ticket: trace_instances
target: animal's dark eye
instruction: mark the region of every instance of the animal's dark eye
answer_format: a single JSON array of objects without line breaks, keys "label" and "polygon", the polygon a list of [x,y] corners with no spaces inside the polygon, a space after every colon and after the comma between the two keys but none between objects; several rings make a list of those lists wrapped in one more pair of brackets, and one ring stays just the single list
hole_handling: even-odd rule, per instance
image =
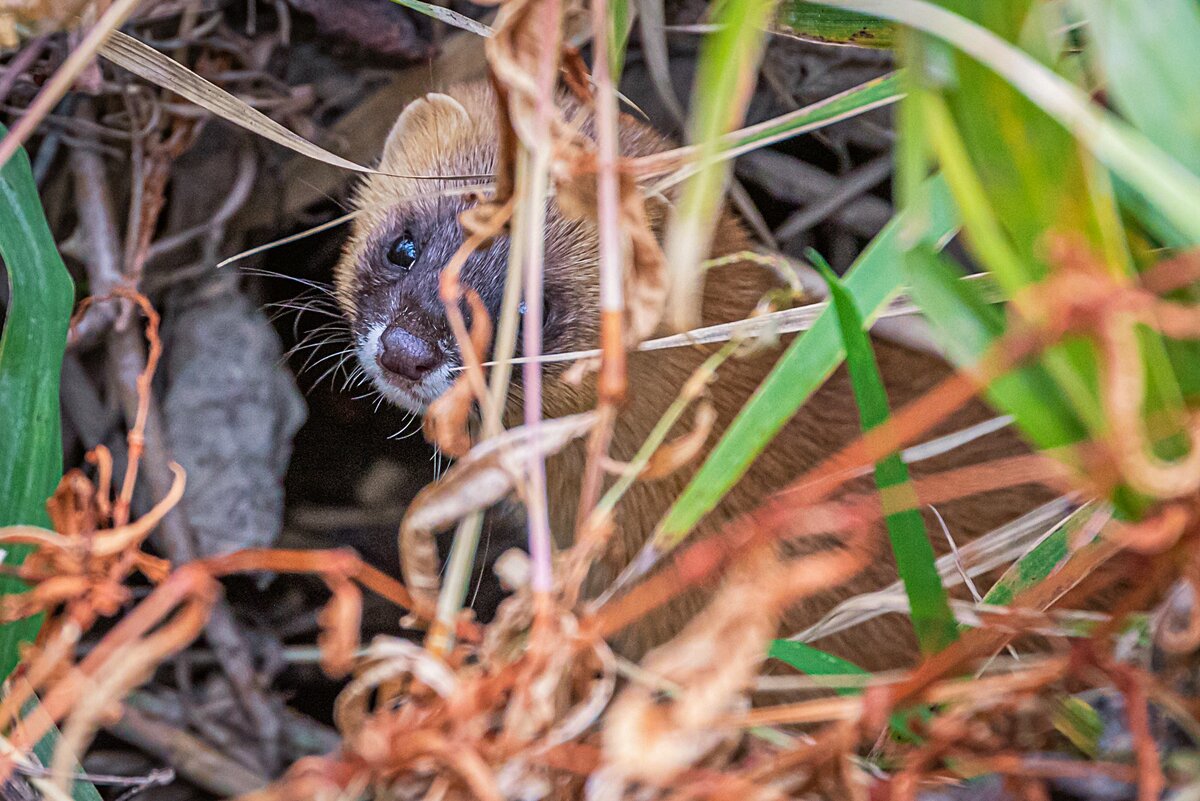
[{"label": "animal's dark eye", "polygon": [[[543,300],[542,311],[542,316],[544,322],[550,315],[550,308],[549,303],[545,300]],[[527,304],[525,300],[522,300],[519,305],[519,314],[523,316],[527,313]]]},{"label": "animal's dark eye", "polygon": [[403,270],[408,270],[416,263],[419,253],[417,245],[411,234],[406,231],[392,242],[387,251],[387,258],[390,263]]}]

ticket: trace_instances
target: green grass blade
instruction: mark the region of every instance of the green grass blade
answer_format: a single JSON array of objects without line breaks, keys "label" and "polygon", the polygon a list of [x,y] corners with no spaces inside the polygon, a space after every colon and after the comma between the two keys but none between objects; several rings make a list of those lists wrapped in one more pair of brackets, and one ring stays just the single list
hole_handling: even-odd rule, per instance
[{"label": "green grass blade", "polygon": [[[924,247],[918,247],[909,252],[909,293],[932,326],[950,361],[961,368],[974,365],[982,354],[1005,329],[1005,320],[1001,310],[985,301],[971,282],[962,281],[963,272],[943,257]],[[1005,375],[990,384],[986,394],[996,407],[1015,416],[1018,425],[1037,446],[1047,449],[1061,448],[1079,442],[1087,436],[1087,429],[1063,399],[1056,384],[1041,366],[1031,366]]]},{"label": "green grass blade", "polygon": [[1098,504],[1093,503],[1082,507],[1053,529],[1049,534],[1004,572],[983,598],[983,604],[1003,606],[1011,604],[1017,595],[1045,579],[1066,561],[1072,554],[1070,544],[1076,536],[1100,511]]},{"label": "green grass blade", "polygon": [[[1065,109],[1045,101],[1058,90],[1083,104],[1082,114],[1097,118],[1096,125],[1118,131],[1125,123],[1091,103],[1081,91],[1044,65],[1060,65],[1061,42],[1053,40],[1057,17],[1048,19],[1034,0],[1016,0],[1003,4],[976,4],[963,0],[902,0],[885,11],[909,18],[917,8],[929,12],[919,23],[967,53],[948,54],[946,46],[918,36],[906,53],[913,61],[910,75],[924,86],[911,91],[905,103],[922,125],[916,134],[931,144],[962,215],[964,232],[974,255],[1011,297],[1055,268],[1047,258],[1049,236],[1065,237],[1085,245],[1112,275],[1132,274],[1135,268],[1110,175],[1096,160],[1118,171],[1120,165],[1105,148],[1096,148],[1092,128],[1063,127]],[[1039,360],[1057,388],[1044,397],[1062,399],[1085,425],[1089,438],[1103,438],[1110,427],[1100,397],[1097,349],[1086,337],[1073,337],[1044,351]],[[1188,360],[1172,362],[1169,347],[1149,330],[1141,335],[1147,383],[1145,414],[1178,413],[1184,403],[1177,375],[1189,372]],[[1171,158],[1131,128],[1123,155],[1137,152]],[[1155,449],[1161,458],[1177,459],[1184,440],[1163,434]],[[1117,489],[1123,513],[1134,513],[1145,504],[1126,489]],[[1165,213],[1164,196],[1144,193],[1145,183],[1137,189]],[[1189,173],[1176,165],[1174,175],[1181,187],[1189,182]],[[1163,221],[1178,227],[1179,217],[1164,213]],[[1080,469],[1076,452],[1062,455]],[[1014,411],[1021,425],[1032,419]],[[917,257],[936,262],[928,253]]]},{"label": "green grass blade", "polygon": [[[857,676],[870,676],[869,672],[851,662],[802,642],[780,639],[772,641],[767,657],[778,660],[807,675],[816,677]],[[927,707],[919,707],[915,709],[894,712],[889,719],[892,732],[897,739],[910,742],[919,742],[920,738],[913,732],[907,721],[913,714],[927,719],[932,715]],[[835,686],[830,688],[839,696],[859,696],[864,690],[860,687]]]},{"label": "green grass blade", "polygon": [[[802,642],[780,639],[772,641],[767,657],[781,661],[810,676],[868,676],[869,672],[851,662]],[[861,693],[861,689],[856,687],[834,687],[834,691],[840,695],[856,695]]]},{"label": "green grass blade", "polygon": [[[10,293],[6,322],[0,341],[0,409],[4,410],[5,433],[0,438],[0,525],[27,524],[50,526],[45,504],[62,475],[62,462],[59,399],[59,379],[74,291],[73,283],[59,255],[42,210],[28,160],[21,150],[0,171],[0,254],[7,269]],[[7,677],[18,663],[18,644],[32,640],[40,625],[40,618],[31,618],[0,626],[0,677]],[[10,547],[3,555],[4,566],[19,566],[28,552],[28,547]],[[13,576],[0,576],[0,594],[24,591],[25,585]],[[0,125],[0,137],[8,132]]]},{"label": "green grass blade", "polygon": [[726,134],[719,139],[717,149],[705,159],[698,159],[677,171],[655,186],[656,191],[662,191],[691,177],[712,163],[731,160],[746,153],[802,135],[895,103],[903,98],[901,73],[892,73],[871,80],[791,112]]},{"label": "green grass blade", "polygon": [[[757,456],[838,366],[845,354],[834,313],[827,309],[810,330],[795,339],[745,406],[662,521],[647,548],[664,552],[671,549],[710,511],[741,478]],[[847,276],[845,286],[852,296],[863,321],[870,323],[904,285],[903,254],[900,233],[904,218],[894,219],[863,252]],[[938,241],[948,239],[958,224],[945,183],[935,179],[930,185],[931,202],[925,223]]]},{"label": "green grass blade", "polygon": [[800,0],[783,0],[771,29],[775,32],[814,42],[877,49],[889,49],[895,46],[896,28],[894,23],[883,18],[813,4]]},{"label": "green grass blade", "polygon": [[1190,244],[1188,237],[1166,219],[1159,209],[1126,183],[1118,178],[1114,178],[1114,189],[1121,209],[1131,215],[1141,226],[1148,235],[1157,241],[1160,246],[1171,248],[1187,248]]},{"label": "green grass blade", "polygon": [[1076,696],[1066,696],[1056,702],[1051,721],[1055,729],[1066,738],[1089,759],[1097,759],[1100,754],[1100,744],[1105,728],[1104,721],[1096,710],[1084,700]]},{"label": "green grass blade", "polygon": [[[951,188],[963,221],[964,231],[975,255],[1010,295],[1020,291],[1035,276],[1029,271],[1030,258],[1021,258],[1002,228],[1001,217],[1011,223],[1016,217],[1029,216],[1033,228],[1051,224],[1031,216],[1029,208],[1007,207],[1003,216],[996,212],[945,103],[938,96],[919,90],[909,98],[908,105],[921,107],[925,121],[923,138],[931,142],[938,155],[943,175]],[[1058,347],[1049,350],[1044,362],[1058,382],[1073,409],[1094,431],[1102,431],[1105,425],[1099,404],[1089,388],[1096,383],[1094,362],[1089,351],[1072,360],[1070,352]],[[1010,155],[996,148],[981,158],[985,162],[1010,160]],[[1031,252],[1037,249],[1037,240],[1022,243],[1022,251]],[[1074,219],[1078,226],[1087,226],[1087,217],[1080,215]],[[993,171],[1005,170],[1006,164],[992,164]],[[1049,189],[1047,195],[1061,190]]]},{"label": "green grass blade", "polygon": [[[33,749],[34,754],[42,765],[49,767],[52,763],[53,757],[61,739],[61,733],[57,726],[51,725],[50,729],[35,745]],[[102,801],[102,797],[93,783],[87,780],[78,779],[70,783],[70,793],[73,801]],[[27,702],[22,712],[25,717],[36,714],[41,702],[35,697]],[[73,762],[71,769],[77,773],[82,773],[82,766],[77,762]]]},{"label": "green grass blade", "polygon": [[700,168],[682,187],[679,200],[671,213],[664,239],[668,283],[670,290],[665,316],[667,324],[681,331],[696,327],[703,277],[700,265],[709,252],[729,177],[731,162],[716,158],[721,150],[721,137],[741,124],[752,93],[763,49],[764,30],[774,9],[775,0],[724,0],[715,11],[716,30],[706,37],[702,45],[693,92],[692,112],[688,126],[688,141],[698,146],[697,158]]},{"label": "green grass blade", "polygon": [[[909,601],[911,619],[922,653],[929,655],[942,650],[957,638],[956,624],[936,566],[936,556],[920,513],[916,507],[918,501],[906,466],[898,453],[892,453],[877,462],[874,475],[885,517],[885,522],[895,562]],[[809,259],[820,271],[830,290],[831,306],[835,312],[846,352],[846,362],[864,433],[876,428],[890,418],[889,402],[870,340],[853,298],[821,256],[810,249]]]},{"label": "green grass blade", "polygon": [[619,83],[625,60],[625,56],[630,34],[632,30],[633,18],[630,9],[630,0],[608,0],[607,8],[608,14],[608,61],[614,86]]},{"label": "green grass blade", "polygon": [[896,102],[904,96],[900,73],[892,73],[871,80],[792,112],[723,137],[720,141],[720,158],[729,158],[794,137]]},{"label": "green grass blade", "polygon": [[[1200,179],[1129,124],[1096,105],[1083,91],[1010,42],[972,20],[925,0],[824,0],[826,5],[885,17],[944,40],[1002,79],[1065,129],[1098,160],[1159,208],[1165,218],[1193,243],[1200,243],[1200,216],[1194,212],[1200,205]],[[1029,2],[979,3],[968,0],[955,0],[954,7],[990,17],[1022,15]],[[980,126],[990,125],[997,135],[1013,132],[1012,126],[998,126],[995,122],[1000,111],[990,105],[975,111]],[[1036,159],[1047,143],[1043,138],[1022,136],[1025,155]],[[1029,204],[1042,202],[1035,186],[1025,188],[1022,197]],[[1059,182],[1071,187],[1076,185],[1059,174]],[[1005,116],[1006,123],[1022,120]]]},{"label": "green grass blade", "polygon": [[1087,18],[1088,55],[1101,69],[1106,80],[1107,93],[1126,119],[1136,126],[1152,141],[1194,173],[1200,174],[1200,74],[1200,48],[1169,45],[1173,43],[1200,42],[1200,5],[1194,0],[1156,0],[1149,9],[1143,0],[1077,0]]}]

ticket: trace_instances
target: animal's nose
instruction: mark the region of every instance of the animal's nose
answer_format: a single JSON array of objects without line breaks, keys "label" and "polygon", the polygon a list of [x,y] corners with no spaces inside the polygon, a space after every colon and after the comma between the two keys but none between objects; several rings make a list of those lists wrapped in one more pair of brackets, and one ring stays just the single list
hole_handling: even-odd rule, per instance
[{"label": "animal's nose", "polygon": [[382,367],[411,381],[418,381],[439,365],[442,359],[436,345],[396,324],[392,324],[381,335],[377,360]]}]

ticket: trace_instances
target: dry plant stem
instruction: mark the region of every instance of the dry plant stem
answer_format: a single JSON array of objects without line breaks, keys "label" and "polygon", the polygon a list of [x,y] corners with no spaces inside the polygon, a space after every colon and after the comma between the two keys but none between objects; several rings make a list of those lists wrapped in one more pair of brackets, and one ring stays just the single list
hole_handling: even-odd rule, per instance
[{"label": "dry plant stem", "polygon": [[[514,287],[510,277],[514,272],[511,264],[503,302],[500,338],[504,366],[494,372],[488,385],[482,367],[480,348],[472,340],[459,309],[459,299],[462,293],[459,277],[466,260],[486,239],[495,234],[512,218],[514,199],[508,198],[501,206],[495,207],[489,220],[470,235],[443,270],[439,280],[439,293],[468,370],[468,376],[482,411],[484,439],[498,435],[502,429],[501,415],[511,368],[507,361],[511,356],[516,334],[519,303],[519,281]],[[465,601],[483,524],[483,512],[474,512],[460,521],[454,537],[445,580],[442,584],[432,622],[426,637],[426,646],[434,655],[443,656],[453,648],[456,628],[455,621]],[[476,315],[473,324],[482,324]]]},{"label": "dry plant stem", "polygon": [[604,464],[611,442],[616,417],[618,410],[616,404],[600,402],[596,409],[598,416],[596,424],[588,439],[583,478],[577,510],[575,542],[581,542],[585,535],[586,523],[599,501],[605,475]]},{"label": "dry plant stem", "polygon": [[426,647],[433,655],[444,656],[453,648],[455,639],[455,621],[464,604],[469,587],[483,524],[483,512],[474,512],[461,520],[455,532],[447,564],[445,578],[438,596],[434,620],[426,636]]},{"label": "dry plant stem", "polygon": [[159,316],[144,296],[138,295],[136,299],[147,319],[147,335],[148,344],[145,366],[136,379],[135,387],[138,398],[134,419],[130,426],[128,440],[128,468],[125,473],[123,485],[112,511],[114,526],[123,526],[128,522],[138,467],[145,449],[145,431],[152,391],[151,382],[162,353],[162,346],[159,334]]},{"label": "dry plant stem", "polygon": [[489,364],[489,391],[492,406],[484,417],[483,434],[484,439],[499,435],[503,429],[502,413],[506,403],[510,387],[513,359],[520,322],[520,305],[523,291],[521,265],[517,259],[510,256],[508,264],[500,317],[493,345],[493,359]]},{"label": "dry plant stem", "polygon": [[[871,709],[869,717],[881,719],[886,726],[887,714],[897,707],[917,702],[950,703],[1000,697],[1017,691],[1040,688],[1062,677],[1070,664],[1068,657],[1058,657],[1033,664],[1017,672],[997,676],[964,681],[956,676],[946,679],[940,674],[929,679],[917,689],[902,695],[894,690],[898,685],[876,685],[871,688],[872,694],[886,693],[886,704],[879,704],[878,699],[865,696],[825,698],[757,709],[730,717],[722,722],[723,726],[739,729],[765,725],[800,724],[853,720],[865,716],[869,707],[885,707]],[[874,736],[876,720],[861,720],[867,736]],[[909,681],[924,670],[924,666],[909,674]]]},{"label": "dry plant stem", "polygon": [[[474,230],[470,234],[439,274],[439,296],[446,310],[447,318],[460,350],[469,382],[486,419],[499,419],[500,412],[494,405],[482,366],[481,347],[474,341],[461,312],[462,287],[459,280],[462,269],[470,255],[489,239],[500,232],[513,213],[512,199],[495,208],[490,217]],[[477,313],[473,322],[473,329],[481,324]],[[492,338],[488,328],[488,339]]]},{"label": "dry plant stem", "polygon": [[[94,691],[103,669],[122,664],[120,658],[133,647],[146,646],[166,654],[175,646],[186,645],[194,635],[190,628],[199,625],[219,593],[219,588],[210,576],[190,566],[185,566],[177,571],[144,601],[127,614],[67,676],[65,680],[57,682],[43,697],[42,713],[26,720],[14,732],[10,742],[22,752],[30,748],[44,736],[53,722],[65,719],[78,703],[82,694]],[[155,635],[166,635],[156,640],[147,639],[147,634],[175,609],[180,610],[175,619],[159,628]],[[7,778],[12,766],[10,762],[0,762],[0,781]],[[200,619],[194,614],[196,605],[202,606]],[[102,700],[109,704],[113,699],[105,695]]]},{"label": "dry plant stem", "polygon": [[136,8],[141,0],[115,0],[44,86],[19,120],[0,142],[0,168],[6,163],[71,87],[82,72],[92,61],[95,54],[112,32],[121,26]]},{"label": "dry plant stem", "polygon": [[352,578],[381,597],[397,605],[421,614],[429,611],[419,609],[407,589],[392,577],[365,562],[355,553],[349,549],[324,550],[244,549],[227,555],[205,559],[198,562],[215,576],[255,571],[267,571],[277,573],[295,573],[338,574]]},{"label": "dry plant stem", "polygon": [[[131,286],[123,272],[121,256],[115,248],[96,249],[97,241],[119,241],[119,234],[108,194],[103,160],[93,152],[84,148],[72,148],[70,157],[80,220],[88,246],[87,265],[90,289],[94,297],[103,298],[111,295],[122,286]],[[126,303],[116,301],[94,302],[84,315],[71,329],[68,340],[72,345],[97,338],[110,328]],[[86,100],[79,105],[76,116],[85,122],[94,121],[94,111],[91,102]]]},{"label": "dry plant stem", "polygon": [[[475,512],[460,521],[455,533],[446,569],[446,577],[439,595],[433,624],[430,628],[426,640],[427,649],[436,655],[444,655],[453,647],[455,630],[454,622],[465,600],[482,529],[484,517],[483,512]],[[502,412],[509,390],[513,354],[519,322],[519,309],[521,298],[521,267],[515,248],[509,262],[498,329],[493,345],[493,360],[487,390],[488,402],[481,405],[483,413],[482,440],[499,435],[503,430]],[[502,220],[509,221],[512,215],[512,198],[503,205]]]},{"label": "dry plant stem", "polygon": [[26,70],[30,68],[40,55],[49,39],[49,35],[41,35],[30,40],[6,65],[4,74],[0,78],[0,104],[4,103],[17,80]]},{"label": "dry plant stem", "polygon": [[86,745],[93,737],[105,713],[114,699],[121,698],[129,691],[149,678],[156,666],[191,643],[202,629],[212,603],[220,592],[215,582],[210,579],[206,583],[196,587],[175,614],[152,633],[118,650],[106,664],[82,683],[83,687],[62,727],[62,737],[53,757],[51,769],[57,782],[65,789],[74,755],[82,753]]},{"label": "dry plant stem", "polygon": [[[170,574],[146,599],[126,614],[80,663],[57,675],[36,715],[25,718],[15,732],[11,743],[19,752],[40,739],[54,722],[63,721],[63,736],[52,769],[57,781],[65,780],[70,754],[80,753],[109,708],[150,676],[154,668],[195,641],[222,592],[215,576],[244,571],[306,572],[319,574],[334,595],[322,614],[323,664],[332,676],[349,669],[350,655],[357,651],[361,603],[356,582],[399,604],[409,600],[407,591],[392,579],[364,563],[351,551],[310,552],[258,549],[190,563]],[[31,666],[30,679],[45,667],[51,670],[65,662],[59,638],[46,648]],[[10,715],[15,712],[15,696],[29,697],[22,685],[1,704]],[[0,782],[11,772],[13,762],[0,759]],[[55,535],[70,540],[81,535],[55,521],[64,533]],[[64,639],[71,645],[79,639],[77,631]],[[141,544],[140,539],[129,544],[135,551]],[[245,786],[221,792],[245,791]],[[170,499],[177,503],[180,492]],[[87,605],[86,598],[75,605]],[[121,555],[110,550],[108,556]]]},{"label": "dry plant stem", "polygon": [[235,796],[261,789],[267,782],[265,777],[226,757],[203,740],[127,704],[117,722],[107,724],[105,728],[115,736],[164,761],[171,766],[183,777],[207,791],[221,797]]},{"label": "dry plant stem", "polygon": [[1151,729],[1145,679],[1130,666],[1113,664],[1105,667],[1108,673],[1125,698],[1125,705],[1129,729],[1133,736],[1135,757],[1138,773],[1138,801],[1154,801],[1162,796],[1165,782],[1157,748]]},{"label": "dry plant stem", "polygon": [[619,226],[620,214],[618,111],[609,58],[607,0],[594,0],[591,7],[594,61],[592,75],[595,92],[597,191],[597,213],[600,289],[600,329],[601,363],[598,385],[598,421],[589,439],[577,517],[581,525],[586,521],[600,494],[603,482],[602,460],[607,455],[618,406],[624,401],[627,390],[623,285],[625,269],[626,243]]},{"label": "dry plant stem", "polygon": [[625,245],[619,225],[620,203],[618,173],[619,148],[616,99],[608,57],[608,5],[606,0],[595,0],[591,5],[593,37],[596,135],[597,171],[597,218],[599,258],[600,339],[602,357],[598,388],[599,403],[619,405],[623,401],[626,389],[625,357],[623,324],[624,302],[622,287],[625,267]]},{"label": "dry plant stem", "polygon": [[[522,143],[521,193],[524,206],[522,220],[527,227],[524,239],[524,281],[526,304],[526,318],[522,334],[525,354],[540,356],[542,341],[544,226],[553,143],[549,135],[558,65],[563,11],[561,0],[545,0],[543,24],[555,34],[543,43],[538,66],[535,130],[542,133],[537,141]],[[552,551],[546,490],[545,459],[536,449],[530,449],[526,493],[531,564],[531,590],[544,606],[553,588]],[[541,363],[531,362],[522,367],[525,423],[532,437],[536,439],[542,418]]]},{"label": "dry plant stem", "polygon": [[[146,395],[144,412],[139,383],[146,367],[141,331],[129,329],[109,332],[107,347],[110,371],[114,377],[127,419],[132,422],[141,416],[145,424],[145,448],[141,465],[151,492],[157,497],[165,497],[173,482],[161,418],[150,394]],[[223,668],[258,737],[264,769],[273,770],[279,763],[279,723],[273,707],[256,686],[255,670],[248,645],[225,601],[217,600],[206,628],[206,637],[216,653]],[[85,265],[94,285],[111,285],[121,261],[115,223],[102,159],[92,150],[77,148],[71,157],[76,168],[77,205],[89,256]],[[181,508],[177,507],[164,518],[161,529],[162,540],[168,556],[174,564],[181,565],[194,560],[197,554],[194,537]]]}]

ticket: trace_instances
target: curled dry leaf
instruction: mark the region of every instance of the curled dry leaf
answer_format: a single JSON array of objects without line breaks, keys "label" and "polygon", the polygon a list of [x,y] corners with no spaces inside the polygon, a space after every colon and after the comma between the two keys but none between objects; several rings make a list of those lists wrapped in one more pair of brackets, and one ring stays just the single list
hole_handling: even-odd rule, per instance
[{"label": "curled dry leaf", "polygon": [[575,649],[569,645],[577,627],[573,618],[564,615],[558,621],[553,632],[535,629],[529,636],[531,643],[523,661],[522,680],[516,682],[503,713],[503,736],[515,743],[530,742],[548,730],[568,706],[571,687],[572,668],[576,662]]},{"label": "curled dry leaf", "polygon": [[406,585],[418,601],[424,600],[432,605],[436,602],[439,566],[433,534],[469,514],[483,510],[500,501],[525,480],[529,449],[536,449],[541,459],[554,454],[575,439],[587,433],[595,422],[596,414],[590,412],[541,422],[535,439],[525,427],[516,428],[480,443],[450,469],[442,479],[421,491],[410,506],[400,528],[399,541],[402,567]]},{"label": "curled dry leaf", "polygon": [[[667,294],[666,260],[654,230],[654,218],[643,190],[636,180],[626,172],[621,172],[619,183],[619,225],[627,258],[622,260],[628,264],[623,277],[625,346],[632,348],[653,334],[660,324]],[[598,214],[595,145],[586,140],[572,142],[569,148],[575,154],[557,176],[557,203],[567,219],[596,220]]]},{"label": "curled dry leaf", "polygon": [[620,693],[603,721],[602,738],[606,766],[622,779],[664,785],[702,758],[732,735],[713,724],[736,708],[751,685],[778,625],[778,609],[762,602],[763,583],[781,575],[781,564],[767,551],[761,549],[751,558],[744,560],[738,575],[727,582],[698,616],[672,641],[650,652],[641,663],[644,671],[664,681],[687,689],[675,697],[667,697],[655,688],[633,683]]},{"label": "curled dry leaf", "polygon": [[[1172,461],[1155,454],[1154,439],[1148,431],[1144,406],[1147,399],[1147,381],[1137,329],[1141,324],[1174,339],[1200,339],[1200,307],[1163,300],[1144,286],[1112,275],[1102,260],[1077,236],[1053,235],[1048,238],[1048,252],[1056,270],[1048,279],[1032,286],[1014,298],[1014,306],[1046,336],[1054,339],[1068,332],[1090,333],[1097,348],[1100,377],[1100,399],[1106,418],[1106,430],[1101,433],[1120,478],[1138,492],[1160,499],[1180,498],[1200,490],[1200,414],[1176,409],[1176,426],[1187,441],[1187,454]],[[1195,270],[1189,259],[1170,263],[1159,272],[1152,270],[1149,286],[1169,287]]]},{"label": "curled dry leaf", "polygon": [[461,457],[471,449],[470,419],[475,398],[468,373],[464,372],[454,382],[449,389],[429,404],[422,422],[422,429],[426,440],[435,446],[443,453],[453,458]]},{"label": "curled dry leaf", "polygon": [[644,480],[655,480],[666,476],[695,460],[700,454],[717,418],[715,407],[707,400],[697,405],[693,430],[673,441],[664,444],[654,452],[639,477]]},{"label": "curled dry leaf", "polygon": [[414,643],[394,637],[377,636],[363,654],[354,678],[338,696],[335,703],[334,718],[340,732],[347,738],[356,737],[365,724],[371,712],[370,703],[381,686],[411,677],[444,699],[449,697],[458,689],[458,679],[445,663]]},{"label": "curled dry leaf", "polygon": [[[465,338],[459,333],[467,331],[457,304],[457,283],[451,301],[446,301],[447,316],[456,332],[467,366],[448,390],[431,403],[425,413],[423,428],[426,439],[446,454],[455,458],[463,456],[471,447],[469,424],[474,401],[489,402],[479,355],[486,352],[492,337],[492,323],[482,300],[474,290],[467,290],[466,296],[472,315],[470,332]],[[442,281],[445,286],[448,269],[442,272]]]},{"label": "curled dry leaf", "polygon": [[1100,332],[1102,399],[1109,426],[1110,451],[1123,478],[1137,491],[1159,498],[1178,498],[1200,490],[1200,415],[1191,414],[1184,428],[1188,441],[1188,453],[1180,459],[1168,461],[1154,454],[1153,439],[1147,430],[1143,408],[1146,390],[1145,374],[1134,316],[1121,314],[1112,316],[1103,323]]},{"label": "curled dry leaf", "polygon": [[334,678],[342,677],[351,670],[357,649],[362,610],[362,598],[360,590],[349,578],[329,576],[325,579],[334,596],[320,613],[318,619],[320,630],[318,641],[321,657],[321,665],[326,674]]}]

